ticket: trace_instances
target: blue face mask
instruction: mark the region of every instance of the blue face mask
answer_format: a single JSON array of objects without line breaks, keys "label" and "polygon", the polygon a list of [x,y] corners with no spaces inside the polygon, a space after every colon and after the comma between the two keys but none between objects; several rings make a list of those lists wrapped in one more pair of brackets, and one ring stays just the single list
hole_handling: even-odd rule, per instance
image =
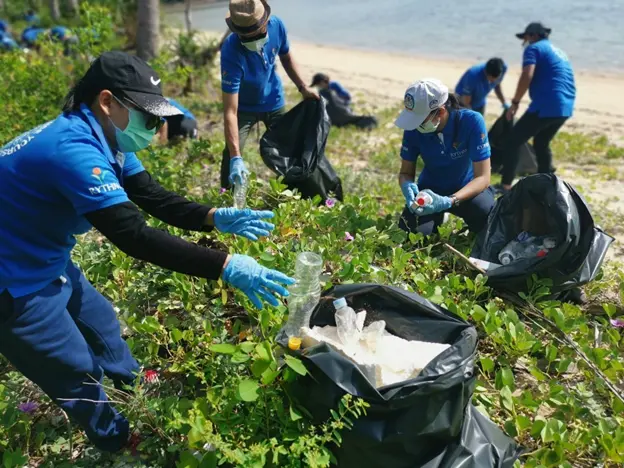
[{"label": "blue face mask", "polygon": [[146,128],[147,120],[146,116],[140,111],[128,107],[116,97],[115,98],[120,104],[128,110],[129,114],[129,120],[127,126],[123,131],[116,126],[109,117],[115,130],[115,136],[118,148],[123,153],[136,152],[146,148],[151,142],[156,132],[156,128],[149,130]]}]

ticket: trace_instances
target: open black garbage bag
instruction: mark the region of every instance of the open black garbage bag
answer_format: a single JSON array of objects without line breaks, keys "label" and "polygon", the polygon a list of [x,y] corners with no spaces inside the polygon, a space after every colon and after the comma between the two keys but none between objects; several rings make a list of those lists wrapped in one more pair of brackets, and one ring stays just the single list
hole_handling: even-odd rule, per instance
[{"label": "open black garbage bag", "polygon": [[330,121],[326,111],[324,99],[317,100],[304,100],[287,113],[270,129],[265,132],[260,142],[260,153],[263,160],[268,167],[279,176],[284,176],[284,182],[292,189],[298,189],[304,198],[312,198],[319,194],[324,200],[329,197],[330,192],[334,193],[337,198],[342,201],[343,195],[341,181],[325,156],[324,151],[330,129]]},{"label": "open black garbage bag", "polygon": [[[497,119],[488,132],[488,138],[491,148],[491,163],[493,168],[500,172],[504,164],[504,159],[505,143],[509,140],[514,123],[514,120],[507,120],[506,115],[506,110],[502,115]],[[532,145],[526,141],[518,150],[519,154],[518,164],[515,172],[520,175],[531,175],[537,173],[537,165],[535,152]]]},{"label": "open black garbage bag", "polygon": [[557,238],[557,247],[541,258],[522,259],[488,272],[488,282],[492,287],[513,292],[526,291],[528,278],[533,274],[552,280],[551,292],[560,293],[592,281],[598,273],[607,251],[614,239],[595,225],[588,206],[580,194],[570,185],[553,174],[537,174],[525,178],[516,184],[509,193],[499,199],[490,214],[486,228],[479,234],[471,256],[499,264],[498,255],[502,248],[524,230],[536,235],[548,235]]},{"label": "open black garbage bag", "polygon": [[414,379],[377,389],[363,375],[356,364],[326,344],[305,349],[300,356],[309,372],[308,376],[296,380],[291,389],[292,394],[312,415],[316,422],[325,421],[346,392],[361,398],[370,404],[366,415],[355,420],[353,429],[342,433],[342,445],[333,449],[339,468],[416,468],[466,468],[511,467],[520,452],[518,446],[470,403],[475,384],[474,370],[477,344],[477,331],[466,322],[415,294],[390,286],[366,284],[338,286],[326,293],[311,317],[311,326],[335,325],[332,298],[345,297],[355,311],[367,310],[366,324],[378,320],[385,320],[388,331],[401,338],[451,344],[450,348],[443,352]]}]

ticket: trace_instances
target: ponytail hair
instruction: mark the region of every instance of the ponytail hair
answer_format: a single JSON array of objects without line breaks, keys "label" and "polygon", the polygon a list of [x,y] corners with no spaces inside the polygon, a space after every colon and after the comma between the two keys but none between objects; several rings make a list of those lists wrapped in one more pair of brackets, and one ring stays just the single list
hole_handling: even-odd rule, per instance
[{"label": "ponytail hair", "polygon": [[85,81],[86,76],[83,76],[72,88],[65,97],[62,112],[67,113],[73,111],[79,110],[81,104],[91,105],[96,97],[103,88],[100,86],[89,85],[86,79]]},{"label": "ponytail hair", "polygon": [[454,110],[458,110],[464,108],[464,107],[459,98],[457,94],[453,93],[449,93],[448,98],[445,104],[445,108],[450,112]]}]

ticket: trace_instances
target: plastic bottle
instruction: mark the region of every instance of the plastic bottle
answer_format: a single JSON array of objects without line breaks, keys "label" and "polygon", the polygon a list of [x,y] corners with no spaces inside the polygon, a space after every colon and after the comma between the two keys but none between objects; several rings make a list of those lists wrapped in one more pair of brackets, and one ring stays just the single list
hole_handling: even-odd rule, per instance
[{"label": "plastic bottle", "polygon": [[356,313],[353,309],[349,307],[345,298],[339,298],[334,301],[333,304],[336,310],[335,317],[338,337],[341,343],[348,347],[354,346],[359,340],[359,336],[361,331],[358,326]]},{"label": "plastic bottle", "polygon": [[311,252],[304,252],[299,254],[296,261],[294,279],[295,277],[296,283],[288,288],[289,294],[287,301],[289,314],[289,318],[285,327],[285,332],[288,337],[295,337],[300,336],[300,329],[303,327],[309,327],[311,315],[318,303],[321,295],[320,275],[322,271],[323,265],[322,256]]},{"label": "plastic bottle", "polygon": [[423,191],[420,191],[416,196],[415,201],[412,205],[413,210],[414,209],[418,208],[422,208],[432,203],[432,197],[427,193]]},{"label": "plastic bottle", "polygon": [[552,249],[556,247],[556,239],[548,236],[535,237],[526,232],[521,232],[518,237],[507,244],[499,253],[499,260],[502,265],[508,265],[511,263],[523,258],[540,258],[546,256]]},{"label": "plastic bottle", "polygon": [[235,183],[233,187],[233,193],[234,207],[240,209],[244,209],[246,206],[246,198],[249,185],[248,177],[244,176],[242,178],[242,183]]}]

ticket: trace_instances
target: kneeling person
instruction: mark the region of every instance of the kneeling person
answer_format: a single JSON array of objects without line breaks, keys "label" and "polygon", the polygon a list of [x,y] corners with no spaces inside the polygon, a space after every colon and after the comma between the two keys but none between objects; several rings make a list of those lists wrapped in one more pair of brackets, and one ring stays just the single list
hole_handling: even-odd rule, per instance
[{"label": "kneeling person", "polygon": [[194,115],[186,108],[172,98],[166,98],[169,103],[180,111],[181,115],[170,116],[165,118],[165,123],[159,131],[159,138],[162,143],[164,143],[175,138],[186,138],[195,139],[198,135],[197,121]]},{"label": "kneeling person", "polygon": [[[398,180],[406,200],[406,207],[401,216],[400,227],[409,232],[420,232],[428,236],[443,222],[444,212],[448,211],[464,219],[471,231],[477,232],[484,227],[489,213],[494,205],[494,196],[490,186],[490,149],[484,119],[478,112],[461,108],[457,96],[448,93],[448,88],[437,79],[424,79],[414,83],[407,89],[404,102],[405,107],[395,124],[405,130],[401,149],[402,165]],[[431,203],[422,207],[415,205],[416,197],[421,189],[431,197]],[[416,163],[418,156],[423,158],[424,168],[415,183]]]}]

